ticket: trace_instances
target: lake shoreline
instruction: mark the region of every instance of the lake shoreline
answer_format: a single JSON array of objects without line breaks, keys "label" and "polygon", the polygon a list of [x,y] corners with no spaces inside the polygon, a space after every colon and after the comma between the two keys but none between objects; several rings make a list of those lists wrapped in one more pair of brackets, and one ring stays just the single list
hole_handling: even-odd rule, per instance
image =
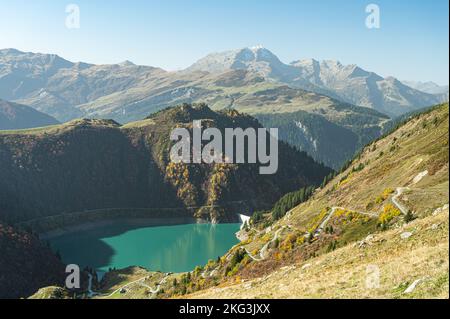
[{"label": "lake shoreline", "polygon": [[167,217],[163,218],[159,217],[149,217],[147,218],[113,218],[111,219],[87,222],[75,225],[67,226],[62,228],[41,233],[38,235],[41,240],[49,240],[66,235],[74,233],[92,230],[97,228],[110,226],[121,222],[130,226],[141,227],[147,227],[170,226],[190,224],[207,224],[211,222],[203,219],[198,219],[191,217]]},{"label": "lake shoreline", "polygon": [[112,220],[86,224],[46,234],[45,237],[52,250],[59,253],[64,263],[79,265],[80,269],[87,267],[96,271],[106,272],[110,269],[124,269],[131,266],[136,266],[144,268],[150,271],[173,272],[182,272],[191,271],[198,265],[202,265],[222,255],[239,242],[235,235],[240,228],[240,223],[218,224],[207,223],[192,218],[184,219],[144,219]]}]

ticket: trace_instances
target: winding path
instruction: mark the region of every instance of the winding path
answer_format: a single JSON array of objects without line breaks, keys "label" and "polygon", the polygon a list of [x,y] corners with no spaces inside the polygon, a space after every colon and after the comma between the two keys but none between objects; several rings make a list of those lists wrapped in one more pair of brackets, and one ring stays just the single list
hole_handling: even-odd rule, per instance
[{"label": "winding path", "polygon": [[[317,237],[325,228],[331,218],[334,214],[336,210],[340,209],[349,211],[374,218],[378,218],[379,214],[372,212],[364,212],[345,208],[336,206],[331,208],[327,216],[321,223],[318,228],[314,232],[314,237]],[[266,258],[265,254],[268,248],[271,243],[278,239],[280,232],[287,226],[284,226],[276,232],[274,238],[270,241],[264,245],[260,251],[259,256],[253,256],[246,247],[245,250],[246,252],[252,260],[257,261],[261,261]],[[400,210],[402,214],[406,215],[408,213],[408,209],[399,202],[398,199],[403,193],[406,190],[410,189],[407,187],[397,187],[395,195],[391,197],[392,203]],[[310,236],[308,232],[305,236]]]},{"label": "winding path", "polygon": [[150,290],[151,293],[154,294],[158,293],[160,290],[161,286],[166,280],[168,276],[167,274],[156,286],[156,288],[154,289],[143,282],[139,282],[140,285],[145,287]]},{"label": "winding path", "polygon": [[[314,232],[314,237],[319,236],[322,231],[323,231],[333,215],[338,209],[350,211],[356,213],[374,218],[378,218],[379,214],[371,212],[365,212],[349,209],[343,207],[335,206],[330,209],[328,214],[319,226]],[[258,256],[254,256],[249,252],[247,248],[244,248],[248,256],[255,261],[261,261],[266,259],[266,252],[269,247],[269,245],[278,239],[280,232],[287,226],[283,226],[283,227],[276,231],[274,238],[263,246],[260,251]],[[392,203],[405,215],[408,213],[408,209],[399,202],[398,199],[403,193],[404,191],[410,189],[407,187],[397,187],[395,194],[391,199]],[[309,236],[309,234],[305,234],[305,236]],[[289,215],[289,211],[288,213],[285,215]]]},{"label": "winding path", "polygon": [[396,187],[396,192],[394,196],[391,199],[392,203],[400,210],[402,214],[407,215],[408,213],[408,209],[399,202],[398,199],[403,193],[405,190],[409,190],[409,188],[407,187],[398,187],[397,189]]},{"label": "winding path", "polygon": [[104,296],[101,297],[103,298],[107,298],[111,297],[115,294],[128,287],[139,282],[141,282],[145,280],[148,276],[144,276],[146,277],[141,278],[126,284],[118,288],[108,295]]},{"label": "winding path", "polygon": [[335,211],[339,209],[357,213],[363,215],[375,218],[379,217],[378,216],[378,214],[370,212],[363,212],[355,210],[350,209],[346,209],[342,207],[332,207],[330,210],[329,214],[327,216],[316,230],[314,236],[318,236],[323,230],[333,215],[334,215]]},{"label": "winding path", "polygon": [[286,228],[286,226],[283,226],[283,227],[279,229],[276,231],[273,239],[265,244],[261,249],[259,253],[259,256],[261,257],[256,257],[251,254],[248,250],[247,248],[244,248],[248,256],[255,261],[261,261],[265,259],[266,258],[265,254],[270,244],[277,240],[279,236],[280,232]]},{"label": "winding path", "polygon": [[[102,299],[111,297],[122,290],[135,284],[139,284],[150,290],[151,293],[154,294],[158,293],[161,288],[161,285],[168,279],[166,278],[170,275],[165,275],[163,279],[157,284],[155,289],[154,289],[143,282],[148,278],[148,274],[147,276],[137,279],[122,286],[118,288],[108,295],[104,296],[106,295],[101,296]],[[97,293],[91,291],[93,290],[89,290],[90,288],[87,289],[95,295],[100,295]],[[91,277],[89,278],[92,278],[92,274]]]},{"label": "winding path", "polygon": [[[369,212],[361,212],[359,211],[346,209],[342,207],[331,207],[330,211],[326,217],[315,231],[314,233],[314,237],[317,237],[323,230],[326,226],[329,221],[334,214],[336,210],[340,209],[345,210],[349,210],[349,211],[372,217],[378,217],[378,214]],[[258,262],[266,259],[266,252],[270,244],[277,240],[279,236],[280,232],[286,228],[284,225],[283,227],[276,231],[273,239],[264,245],[261,249],[259,253],[259,258],[258,256],[254,256],[249,252],[247,248],[244,248],[248,256],[253,260]],[[308,232],[304,237],[310,236]]]}]

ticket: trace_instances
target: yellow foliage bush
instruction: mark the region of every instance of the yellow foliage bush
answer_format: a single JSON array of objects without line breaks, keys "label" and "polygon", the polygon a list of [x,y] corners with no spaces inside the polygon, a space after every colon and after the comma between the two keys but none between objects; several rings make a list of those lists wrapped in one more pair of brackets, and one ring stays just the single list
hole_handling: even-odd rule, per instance
[{"label": "yellow foliage bush", "polygon": [[299,236],[298,238],[297,236],[296,243],[298,245],[302,245],[304,243],[305,239],[305,237],[303,236]]},{"label": "yellow foliage bush", "polygon": [[379,223],[383,225],[385,225],[401,214],[400,210],[395,207],[395,206],[391,204],[388,204],[384,206],[383,211],[380,215],[379,218]]},{"label": "yellow foliage bush", "polygon": [[375,199],[375,203],[378,204],[379,204],[385,201],[394,191],[392,188],[386,188],[381,195],[380,195]]},{"label": "yellow foliage bush", "polygon": [[327,216],[329,209],[330,208],[325,208],[311,221],[310,226],[308,229],[308,232],[311,233],[315,231],[320,225],[320,224],[325,217]]},{"label": "yellow foliage bush", "polygon": [[262,241],[265,243],[269,242],[272,238],[271,234],[269,233],[266,234],[262,237]]},{"label": "yellow foliage bush", "polygon": [[287,252],[288,251],[292,250],[293,247],[296,242],[297,238],[297,235],[295,234],[289,234],[283,242],[281,243],[280,248],[282,250]]},{"label": "yellow foliage bush", "polygon": [[336,217],[340,217],[347,214],[347,211],[343,209],[336,209],[335,214]]},{"label": "yellow foliage bush", "polygon": [[274,255],[275,260],[280,261],[283,257],[283,256],[281,252],[276,252]]}]

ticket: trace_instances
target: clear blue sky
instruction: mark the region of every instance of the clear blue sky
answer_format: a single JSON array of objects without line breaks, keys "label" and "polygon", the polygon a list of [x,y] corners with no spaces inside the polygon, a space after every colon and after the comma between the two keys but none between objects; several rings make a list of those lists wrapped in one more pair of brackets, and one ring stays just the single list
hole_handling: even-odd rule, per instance
[{"label": "clear blue sky", "polygon": [[[187,67],[207,53],[261,44],[271,50],[285,62],[302,58],[337,59],[346,64],[354,63],[385,76],[391,75],[401,79],[431,81],[447,85],[449,63],[448,0],[324,0],[318,1],[308,0],[140,0],[121,1],[117,0],[39,0],[0,0],[0,48],[13,48],[35,52],[56,53],[69,60],[96,63],[114,63],[127,60],[140,64],[156,66],[171,70]],[[81,28],[76,30],[65,28],[65,6],[70,3],[78,4],[81,11]],[[381,29],[367,29],[365,25],[366,15],[365,8],[368,3],[377,3],[381,11]]]}]

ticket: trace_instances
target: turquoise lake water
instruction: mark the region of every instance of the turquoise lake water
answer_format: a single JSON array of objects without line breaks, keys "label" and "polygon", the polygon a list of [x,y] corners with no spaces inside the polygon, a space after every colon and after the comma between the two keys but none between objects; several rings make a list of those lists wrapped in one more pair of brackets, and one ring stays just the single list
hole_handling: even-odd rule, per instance
[{"label": "turquoise lake water", "polygon": [[169,226],[157,226],[139,227],[128,225],[122,222],[118,222],[111,225],[97,227],[93,229],[69,233],[49,240],[52,248],[60,253],[63,261],[67,264],[77,264],[82,268],[88,266],[101,272],[106,271],[110,268],[122,269],[131,266],[141,266],[153,271],[172,272],[180,272],[191,271],[198,265],[205,265],[209,259],[215,259],[225,253],[234,245],[238,243],[235,233],[239,230],[241,224],[189,224]]}]

